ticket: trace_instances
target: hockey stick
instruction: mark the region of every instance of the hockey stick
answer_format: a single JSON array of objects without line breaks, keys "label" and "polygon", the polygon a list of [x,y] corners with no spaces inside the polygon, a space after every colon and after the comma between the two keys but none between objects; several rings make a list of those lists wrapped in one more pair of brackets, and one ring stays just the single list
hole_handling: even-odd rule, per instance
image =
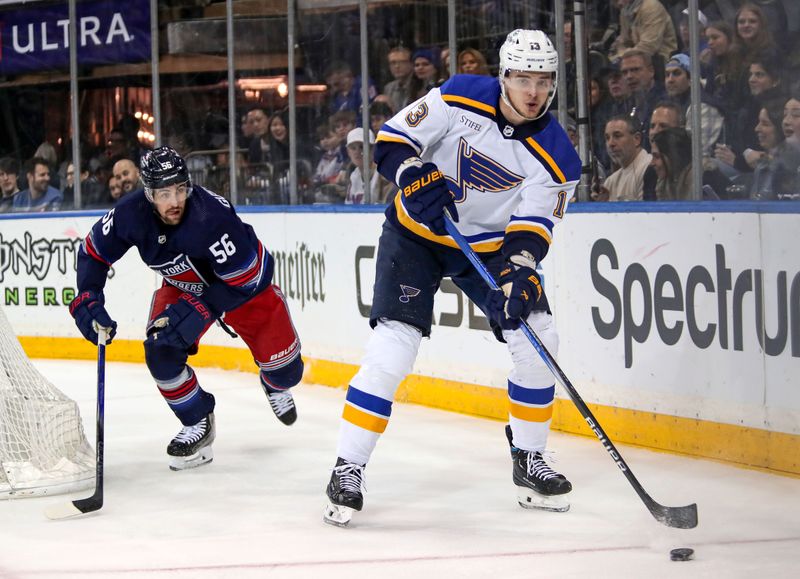
[{"label": "hockey stick", "polygon": [[[667,526],[687,529],[696,527],[698,523],[697,504],[678,507],[663,506],[652,499],[636,478],[579,394],[525,319],[521,320],[520,328],[560,384],[567,392],[586,422],[605,448],[655,519]],[[500,290],[499,286],[480,259],[453,223],[445,208],[445,227],[447,231],[487,284],[494,290]]]},{"label": "hockey stick", "polygon": [[102,327],[98,329],[97,374],[97,400],[96,423],[96,459],[95,490],[94,494],[87,498],[75,500],[71,502],[53,505],[44,510],[47,518],[54,520],[62,519],[96,511],[103,507],[103,477],[104,455],[104,401],[105,379],[105,354],[107,335],[107,329]]}]

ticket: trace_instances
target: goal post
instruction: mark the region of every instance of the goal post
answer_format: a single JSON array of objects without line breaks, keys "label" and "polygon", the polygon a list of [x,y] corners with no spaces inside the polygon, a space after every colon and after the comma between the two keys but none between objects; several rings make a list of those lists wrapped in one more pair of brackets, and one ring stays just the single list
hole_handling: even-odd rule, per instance
[{"label": "goal post", "polygon": [[86,438],[77,403],[66,396],[44,377],[30,362],[5,315],[0,307],[0,499],[50,495],[87,489],[93,485],[95,472],[94,453]]}]

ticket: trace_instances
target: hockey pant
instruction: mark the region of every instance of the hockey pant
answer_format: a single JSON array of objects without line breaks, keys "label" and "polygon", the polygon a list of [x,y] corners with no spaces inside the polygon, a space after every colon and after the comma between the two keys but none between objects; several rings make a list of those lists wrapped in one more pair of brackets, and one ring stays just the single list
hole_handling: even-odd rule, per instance
[{"label": "hockey pant", "polygon": [[[361,367],[348,388],[339,434],[338,456],[348,461],[366,465],[379,437],[387,427],[391,412],[395,392],[400,383],[411,371],[416,358],[422,335],[419,330],[405,323],[391,320],[379,320],[367,344]],[[545,449],[550,425],[554,395],[554,380],[550,371],[541,360],[538,354],[520,330],[503,332],[512,358],[513,366],[508,378],[509,416],[515,447],[531,451],[541,451]],[[551,315],[545,312],[533,312],[527,320],[550,352],[556,356],[558,340]]]},{"label": "hockey pant", "polygon": [[[223,321],[236,332],[247,345],[261,371],[260,378],[263,384],[272,390],[284,390],[297,384],[302,377],[303,363],[300,354],[301,347],[284,297],[279,288],[273,284],[237,308],[226,313]],[[210,322],[196,342],[189,350],[155,342],[154,347],[145,349],[146,363],[160,391],[170,408],[185,426],[194,425],[214,409],[214,397],[200,386],[194,371],[187,363],[188,356],[197,352],[200,340],[211,325]],[[149,315],[150,322],[164,311],[168,305],[176,302],[182,291],[166,283],[154,293]]]}]

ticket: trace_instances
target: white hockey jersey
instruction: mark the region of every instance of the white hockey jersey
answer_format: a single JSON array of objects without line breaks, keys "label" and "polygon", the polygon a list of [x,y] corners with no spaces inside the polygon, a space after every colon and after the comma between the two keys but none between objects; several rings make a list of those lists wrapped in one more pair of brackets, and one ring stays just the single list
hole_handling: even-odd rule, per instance
[{"label": "white hockey jersey", "polygon": [[[500,87],[496,77],[457,75],[398,113],[383,126],[377,137],[376,158],[381,175],[395,182],[397,169],[404,160],[418,155],[424,162],[432,162],[444,173],[454,197],[459,217],[458,227],[477,252],[495,252],[515,238],[525,238],[537,248],[533,253],[538,262],[544,257],[550,244],[554,225],[562,219],[580,176],[580,160],[564,130],[549,112],[536,121],[514,126],[505,119],[499,109]],[[409,217],[403,203],[404,196],[396,194],[387,212],[387,218],[400,228],[435,243],[457,247],[449,236],[439,236]]]}]

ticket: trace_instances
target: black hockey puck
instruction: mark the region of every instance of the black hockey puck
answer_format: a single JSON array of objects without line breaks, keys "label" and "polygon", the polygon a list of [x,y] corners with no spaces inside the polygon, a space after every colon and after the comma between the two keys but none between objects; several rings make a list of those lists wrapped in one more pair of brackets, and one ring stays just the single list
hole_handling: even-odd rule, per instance
[{"label": "black hockey puck", "polygon": [[670,551],[670,559],[673,561],[687,561],[693,558],[694,550],[690,548],[677,548]]}]

